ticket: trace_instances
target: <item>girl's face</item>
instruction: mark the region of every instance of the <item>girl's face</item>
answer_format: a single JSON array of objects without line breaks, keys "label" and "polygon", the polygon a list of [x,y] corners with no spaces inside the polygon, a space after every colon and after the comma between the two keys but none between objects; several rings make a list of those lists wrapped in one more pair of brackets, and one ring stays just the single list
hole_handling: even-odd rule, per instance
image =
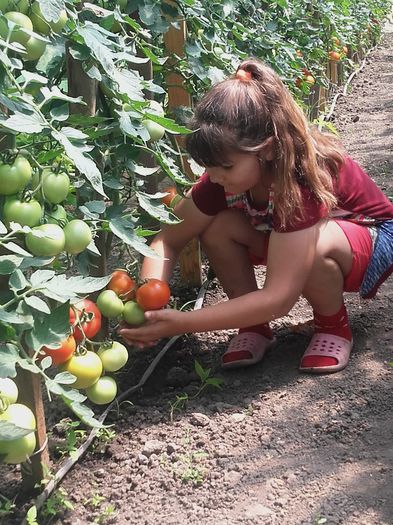
[{"label": "girl's face", "polygon": [[222,166],[207,167],[206,170],[210,179],[213,183],[217,183],[224,187],[225,191],[233,194],[243,193],[257,186],[262,182],[263,176],[260,159],[257,154],[249,153],[233,153],[228,157],[228,161]]}]

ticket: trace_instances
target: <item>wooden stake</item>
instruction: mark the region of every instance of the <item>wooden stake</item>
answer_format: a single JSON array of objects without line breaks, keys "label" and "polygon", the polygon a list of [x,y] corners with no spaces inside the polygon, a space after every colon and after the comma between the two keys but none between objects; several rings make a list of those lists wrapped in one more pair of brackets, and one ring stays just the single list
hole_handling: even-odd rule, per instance
[{"label": "wooden stake", "polygon": [[[199,243],[197,238],[188,244],[181,254],[179,262],[182,282],[194,286],[200,286],[202,281],[201,270],[201,259]],[[192,103],[191,97],[184,86],[184,81],[181,75],[172,72],[168,74],[167,78],[168,94],[168,103],[169,109],[174,109],[180,106],[184,106],[191,107]],[[184,55],[184,47],[186,35],[186,25],[184,20],[178,20],[178,29],[172,26],[164,36],[164,42],[168,52],[180,57]],[[190,167],[185,155],[183,155],[183,162],[187,176],[192,180],[196,179]],[[178,136],[177,141],[180,148],[184,147],[184,139]]]}]

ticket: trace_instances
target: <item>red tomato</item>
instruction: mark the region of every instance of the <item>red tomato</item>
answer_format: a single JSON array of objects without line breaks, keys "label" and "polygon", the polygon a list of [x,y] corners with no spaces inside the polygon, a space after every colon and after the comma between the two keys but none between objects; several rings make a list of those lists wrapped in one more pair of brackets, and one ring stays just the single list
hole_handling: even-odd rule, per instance
[{"label": "red tomato", "polygon": [[112,274],[111,280],[109,282],[107,288],[114,291],[123,301],[127,301],[131,300],[135,297],[136,283],[129,275],[126,270],[115,270]]},{"label": "red tomato", "polygon": [[57,365],[63,363],[69,359],[70,359],[74,352],[76,348],[76,343],[75,339],[71,334],[66,340],[62,341],[60,347],[52,348],[44,346],[42,350],[46,355],[41,357],[50,356],[52,359],[52,364]]},{"label": "red tomato", "polygon": [[151,310],[156,310],[161,308],[167,304],[170,298],[170,289],[167,283],[158,279],[149,279],[147,282],[139,287],[136,292],[136,300],[139,305],[144,311]]},{"label": "red tomato", "polygon": [[[95,303],[88,299],[84,299],[73,305],[70,309],[70,323],[74,328],[73,334],[76,341],[80,342],[84,339],[84,335],[89,339],[93,338],[99,331],[101,327],[101,313]],[[78,326],[74,309],[76,310],[82,328]]]}]

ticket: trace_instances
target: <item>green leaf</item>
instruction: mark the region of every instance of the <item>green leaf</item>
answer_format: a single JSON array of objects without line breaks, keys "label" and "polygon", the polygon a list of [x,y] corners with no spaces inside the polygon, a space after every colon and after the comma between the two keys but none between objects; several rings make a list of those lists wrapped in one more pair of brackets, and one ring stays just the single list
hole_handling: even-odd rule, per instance
[{"label": "green leaf", "polygon": [[167,224],[177,224],[181,222],[178,218],[165,207],[162,203],[150,198],[147,194],[142,193],[138,193],[137,196],[139,204],[148,214],[156,219],[161,222]]},{"label": "green leaf", "polygon": [[48,22],[56,22],[60,19],[61,11],[66,8],[65,4],[65,0],[37,0],[40,6],[40,9],[43,16]]},{"label": "green leaf", "polygon": [[16,339],[16,331],[13,326],[1,323],[0,324],[0,342],[5,342],[3,343]]},{"label": "green leaf", "polygon": [[9,281],[9,285],[11,289],[15,291],[19,291],[23,290],[28,286],[28,282],[25,277],[23,273],[18,269],[16,269],[12,274],[10,277]]},{"label": "green leaf", "polygon": [[29,347],[35,352],[41,349],[42,346],[50,346],[64,340],[70,334],[69,311],[69,303],[65,301],[65,303],[56,308],[42,320],[40,318],[36,317],[34,321],[34,327],[26,333],[26,341]]},{"label": "green leaf", "polygon": [[16,369],[16,363],[20,360],[19,350],[17,346],[13,344],[9,343],[7,344],[0,344],[0,378],[4,378],[8,377],[13,378],[17,376]]},{"label": "green leaf", "polygon": [[65,404],[70,407],[70,408],[81,420],[81,421],[89,426],[97,428],[104,428],[104,425],[97,420],[94,416],[94,412],[89,408],[85,405],[78,402],[70,402],[70,400],[63,397]]},{"label": "green leaf", "polygon": [[31,320],[31,316],[17,313],[18,312],[8,312],[0,308],[0,321],[11,324],[30,324]]},{"label": "green leaf", "polygon": [[101,174],[98,168],[92,159],[82,153],[78,147],[74,146],[66,136],[59,132],[52,131],[52,136],[62,144],[68,157],[73,161],[76,167],[87,179],[98,193],[105,197],[106,197],[103,187]]},{"label": "green leaf", "polygon": [[28,434],[32,433],[32,429],[27,429],[16,425],[10,421],[6,421],[0,420],[0,440],[7,441],[12,441],[16,439],[20,438]]},{"label": "green leaf", "polygon": [[173,120],[165,117],[159,116],[153,113],[145,112],[145,117],[161,125],[168,131],[173,134],[189,134],[193,132],[186,127],[178,124]]},{"label": "green leaf", "polygon": [[13,256],[14,255],[10,255],[8,256],[0,256],[0,275],[6,275],[11,274],[14,270],[20,266],[23,260],[21,257]]},{"label": "green leaf", "polygon": [[24,257],[32,257],[32,255],[14,242],[9,242],[7,243],[3,243],[3,247],[12,252],[23,256]]},{"label": "green leaf", "polygon": [[61,92],[57,85],[50,88],[46,87],[41,88],[41,92],[44,97],[44,102],[46,103],[50,101],[57,100],[61,100],[67,102],[84,105],[87,104],[83,101],[83,97],[71,97]]},{"label": "green leaf", "polygon": [[24,298],[25,303],[29,306],[29,307],[46,314],[50,314],[50,310],[46,302],[39,298],[40,297],[32,296],[28,296]]},{"label": "green leaf", "polygon": [[7,233],[7,229],[3,222],[0,221],[0,234],[5,234]]},{"label": "green leaf", "polygon": [[137,251],[143,255],[152,258],[156,259],[160,259],[162,257],[152,249],[146,244],[146,240],[137,236],[134,231],[132,223],[124,217],[115,217],[109,221],[109,227],[111,231],[125,243],[133,247]]},{"label": "green leaf", "polygon": [[60,384],[70,385],[74,383],[75,381],[75,376],[68,372],[63,372],[59,373],[55,376],[54,381]]},{"label": "green leaf", "polygon": [[51,280],[56,274],[53,270],[37,270],[31,275],[30,280],[32,287],[38,287],[47,282]]},{"label": "green leaf", "polygon": [[40,373],[40,369],[31,359],[21,358],[18,361],[18,365],[23,369],[30,372],[35,374],[39,374]]},{"label": "green leaf", "polygon": [[47,122],[41,118],[39,114],[35,113],[30,113],[30,114],[18,112],[6,119],[0,119],[0,125],[8,129],[19,132],[28,133],[41,133],[45,127],[49,127],[48,126]]},{"label": "green leaf", "polygon": [[45,285],[45,290],[51,290],[66,294],[72,294],[72,296],[81,295],[86,295],[103,289],[108,283],[111,277],[112,276],[98,277],[94,277],[90,276],[86,277],[80,276],[75,276],[67,277],[64,273],[56,276]]}]

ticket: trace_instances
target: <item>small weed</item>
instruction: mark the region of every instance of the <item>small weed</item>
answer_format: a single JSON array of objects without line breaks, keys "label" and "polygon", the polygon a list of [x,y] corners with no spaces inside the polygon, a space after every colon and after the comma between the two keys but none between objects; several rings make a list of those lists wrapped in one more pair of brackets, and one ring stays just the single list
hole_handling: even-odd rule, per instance
[{"label": "small weed", "polygon": [[205,478],[206,474],[206,468],[198,464],[205,458],[209,455],[203,451],[198,451],[196,452],[192,452],[186,455],[180,457],[184,468],[180,473],[180,477],[182,481],[187,483],[190,482],[196,485],[202,484]]},{"label": "small weed", "polygon": [[175,412],[183,411],[186,407],[189,401],[194,399],[198,397],[207,387],[211,386],[215,388],[221,388],[221,384],[223,383],[223,379],[215,377],[211,377],[211,368],[204,369],[200,363],[195,359],[194,366],[195,371],[199,378],[201,383],[196,393],[191,397],[186,393],[181,394],[176,396],[176,400],[172,402],[169,402],[170,408],[170,418],[173,422],[173,417]]},{"label": "small weed", "polygon": [[4,496],[0,494],[0,524],[6,524],[8,520],[6,519],[13,513],[13,509],[15,508],[15,502]]},{"label": "small weed", "polygon": [[112,429],[107,427],[103,427],[98,430],[95,438],[92,450],[95,452],[100,452],[105,451],[106,447],[114,440],[116,436],[116,432]]},{"label": "small weed", "polygon": [[111,520],[114,518],[115,514],[115,507],[113,504],[109,504],[102,510],[101,511],[99,515],[95,518],[94,523],[101,525],[106,523],[109,520],[113,521]]},{"label": "small weed", "polygon": [[323,525],[327,523],[327,518],[326,518],[322,516],[317,516],[316,518],[315,525]]},{"label": "small weed", "polygon": [[105,501],[106,498],[97,493],[94,493],[92,497],[84,500],[84,505],[86,505],[91,507],[94,509],[95,509],[100,506],[103,501]]},{"label": "small weed", "polygon": [[35,505],[31,507],[30,507],[26,515],[26,521],[28,525],[39,525],[37,521],[37,509]]},{"label": "small weed", "polygon": [[78,428],[81,422],[77,421],[74,421],[67,419],[60,421],[64,429],[66,440],[63,447],[57,447],[56,449],[59,454],[63,457],[68,455],[72,458],[77,450],[78,446],[86,435],[86,430]]},{"label": "small weed", "polygon": [[41,511],[42,516],[45,518],[54,517],[66,510],[71,510],[74,508],[72,504],[68,498],[68,494],[66,490],[62,488],[60,488],[51,495],[46,501]]}]

